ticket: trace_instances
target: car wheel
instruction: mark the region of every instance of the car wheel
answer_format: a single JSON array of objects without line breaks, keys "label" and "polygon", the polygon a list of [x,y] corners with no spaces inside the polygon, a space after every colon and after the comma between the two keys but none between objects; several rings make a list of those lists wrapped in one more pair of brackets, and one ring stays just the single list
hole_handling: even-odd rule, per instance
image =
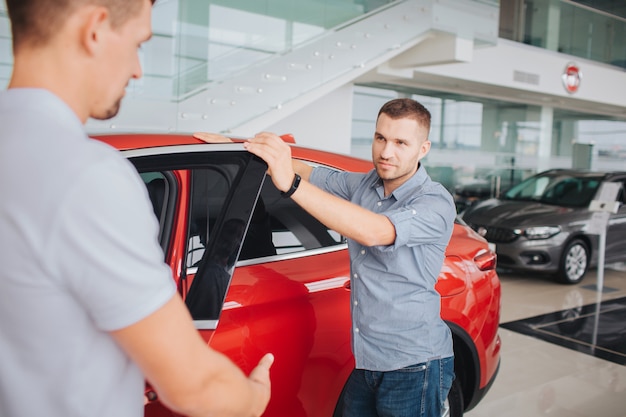
[{"label": "car wheel", "polygon": [[575,284],[581,282],[587,270],[589,258],[589,251],[586,244],[582,240],[576,239],[567,244],[562,254],[557,279],[558,277],[559,282],[566,284]]},{"label": "car wheel", "polygon": [[463,397],[461,387],[458,379],[454,379],[448,395],[447,399],[445,403],[444,410],[442,417],[462,417],[464,404],[463,403]]}]

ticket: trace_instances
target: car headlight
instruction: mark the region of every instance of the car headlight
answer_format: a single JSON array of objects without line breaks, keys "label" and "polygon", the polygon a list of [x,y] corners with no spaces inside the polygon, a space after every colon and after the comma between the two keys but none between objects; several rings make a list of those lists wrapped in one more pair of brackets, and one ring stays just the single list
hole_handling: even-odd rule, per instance
[{"label": "car headlight", "polygon": [[561,228],[557,226],[539,226],[537,227],[531,227],[526,229],[520,230],[521,229],[515,230],[516,234],[524,236],[530,240],[547,239],[561,232]]}]

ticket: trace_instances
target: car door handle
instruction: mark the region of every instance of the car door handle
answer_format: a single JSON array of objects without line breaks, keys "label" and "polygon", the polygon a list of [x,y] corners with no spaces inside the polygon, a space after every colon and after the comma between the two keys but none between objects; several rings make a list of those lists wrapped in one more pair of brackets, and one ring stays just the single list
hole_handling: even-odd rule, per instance
[{"label": "car door handle", "polygon": [[347,280],[344,285],[344,288],[348,290],[351,290],[351,284],[350,280]]}]

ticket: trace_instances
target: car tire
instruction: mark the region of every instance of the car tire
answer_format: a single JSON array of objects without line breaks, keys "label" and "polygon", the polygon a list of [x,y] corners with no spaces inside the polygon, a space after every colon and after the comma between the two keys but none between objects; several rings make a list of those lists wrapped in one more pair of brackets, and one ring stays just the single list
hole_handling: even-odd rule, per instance
[{"label": "car tire", "polygon": [[559,270],[557,275],[557,279],[560,283],[567,284],[576,284],[582,281],[589,265],[589,250],[586,243],[580,239],[574,239],[568,243],[562,253],[559,266]]},{"label": "car tire", "polygon": [[[450,389],[445,405],[442,417],[462,417],[464,412],[464,403],[462,390],[459,381],[455,378]],[[343,403],[345,386],[341,393],[333,414],[333,417],[342,417]]]}]

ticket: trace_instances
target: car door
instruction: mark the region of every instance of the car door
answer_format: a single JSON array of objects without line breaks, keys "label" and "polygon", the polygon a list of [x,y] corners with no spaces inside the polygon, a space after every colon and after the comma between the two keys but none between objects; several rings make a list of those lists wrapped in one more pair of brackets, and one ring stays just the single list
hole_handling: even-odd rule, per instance
[{"label": "car door", "polygon": [[276,359],[272,368],[272,396],[264,416],[324,417],[332,415],[344,384],[353,366],[350,345],[350,321],[349,260],[346,241],[341,235],[328,229],[289,198],[284,198],[268,178],[264,184],[249,226],[224,307],[220,322],[211,340],[211,346],[224,353],[247,373],[264,353],[272,352]]},{"label": "car door", "polygon": [[617,213],[611,214],[607,230],[606,242],[605,263],[626,261],[626,176],[612,180],[615,182],[619,182],[622,186],[618,194],[617,201],[621,203]]},{"label": "car door", "polygon": [[[183,145],[126,151],[124,155],[132,162],[144,181],[159,224],[159,239],[164,252],[165,259],[172,269],[174,278],[198,328],[208,344],[219,321],[236,262],[268,167],[264,162],[236,145],[213,146],[209,145]],[[147,397],[153,399],[145,408],[145,416],[169,416],[174,415],[159,402],[151,388],[147,385]]]}]

